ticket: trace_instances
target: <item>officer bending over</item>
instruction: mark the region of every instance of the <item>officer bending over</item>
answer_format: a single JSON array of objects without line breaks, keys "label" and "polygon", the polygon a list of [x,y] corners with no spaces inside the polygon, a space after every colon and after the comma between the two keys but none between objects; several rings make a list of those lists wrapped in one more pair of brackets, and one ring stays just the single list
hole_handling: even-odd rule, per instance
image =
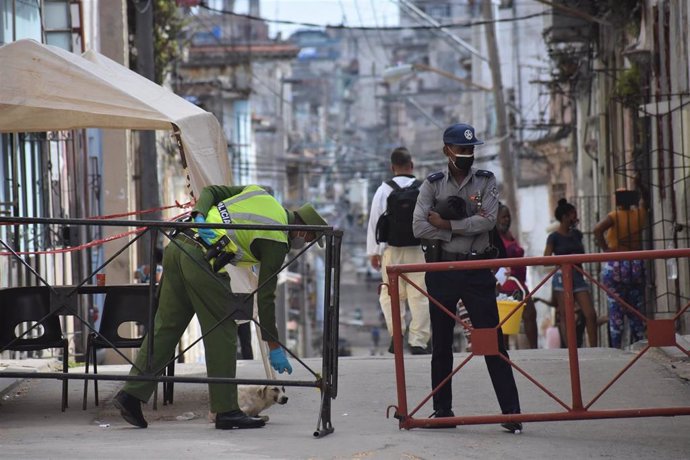
[{"label": "officer bending over", "polygon": [[[498,207],[496,180],[492,172],[472,168],[475,146],[484,143],[475,137],[474,127],[460,123],[448,127],[443,134],[443,152],[448,160],[448,169],[429,175],[421,187],[414,213],[413,226],[415,236],[427,241],[427,252],[432,247],[439,248],[433,255],[427,253],[427,262],[491,259],[497,256],[497,249],[491,245],[490,232],[495,226]],[[427,272],[425,277],[428,293],[450,311],[455,312],[459,299],[464,302],[474,328],[495,328],[499,322],[495,293],[496,279],[489,268],[485,269]],[[430,313],[432,333],[432,387],[436,388],[453,370],[453,331],[456,321],[430,302]],[[484,356],[502,413],[507,414],[520,413],[519,398],[511,367],[498,356]],[[433,395],[433,417],[453,417],[451,379]],[[461,207],[459,214],[462,218],[447,220],[436,209],[449,207],[449,201],[452,208]],[[515,432],[522,429],[522,424],[513,422],[501,424],[508,431]],[[508,357],[500,328],[498,334],[498,346],[500,353]]]},{"label": "officer bending over", "polygon": [[[223,267],[227,264],[248,267],[260,263],[258,301],[259,318],[270,349],[270,361],[273,368],[280,373],[293,371],[284,351],[279,345],[275,314],[275,292],[277,281],[275,274],[279,271],[290,248],[298,249],[317,238],[315,232],[245,229],[186,229],[174,238],[183,247],[184,251],[175,244],[169,244],[164,251],[163,263],[164,275],[160,289],[159,304],[155,318],[151,369],[161,369],[173,355],[175,347],[195,313],[198,317],[204,337],[207,371],[209,377],[235,378],[236,374],[236,351],[237,325],[233,319],[226,319],[218,326],[214,326],[228,314],[227,290],[230,285],[229,275]],[[266,225],[286,225],[291,224],[328,225],[309,203],[293,212],[287,210],[265,190],[255,185],[245,186],[211,186],[204,188],[192,213],[196,222]],[[217,413],[216,429],[258,428],[266,424],[261,418],[248,416],[239,409],[236,384],[210,383],[210,410]],[[149,400],[156,386],[155,381],[129,381],[115,397],[114,404],[128,423],[143,428],[148,425],[142,414],[141,403]],[[146,337],[129,375],[139,375],[138,369],[145,369],[147,364],[148,342]],[[198,264],[211,266],[213,274]]]}]

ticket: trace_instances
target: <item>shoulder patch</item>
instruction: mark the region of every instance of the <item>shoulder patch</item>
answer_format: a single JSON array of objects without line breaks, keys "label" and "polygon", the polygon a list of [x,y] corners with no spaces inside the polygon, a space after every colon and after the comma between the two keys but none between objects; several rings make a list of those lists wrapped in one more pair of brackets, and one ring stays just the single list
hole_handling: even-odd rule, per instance
[{"label": "shoulder patch", "polygon": [[443,178],[444,176],[444,172],[441,171],[430,174],[431,175],[427,176],[427,180],[432,183],[437,181]]},{"label": "shoulder patch", "polygon": [[494,173],[490,171],[486,170],[482,170],[480,169],[475,172],[476,177],[477,176],[486,177],[490,177],[494,176]]}]

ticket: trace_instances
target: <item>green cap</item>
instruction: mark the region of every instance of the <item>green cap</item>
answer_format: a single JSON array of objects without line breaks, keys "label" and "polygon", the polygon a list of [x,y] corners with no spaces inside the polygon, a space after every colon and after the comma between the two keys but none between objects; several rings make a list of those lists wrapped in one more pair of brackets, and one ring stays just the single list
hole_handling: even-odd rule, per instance
[{"label": "green cap", "polygon": [[[328,225],[324,218],[319,215],[311,203],[306,203],[294,212],[304,223],[306,225],[321,225],[325,226]],[[323,239],[318,242],[319,247],[324,247]],[[317,234],[317,237],[321,236]]]},{"label": "green cap", "polygon": [[306,225],[328,225],[326,221],[318,214],[312,204],[308,203],[302,206],[298,209],[295,212],[304,223]]}]

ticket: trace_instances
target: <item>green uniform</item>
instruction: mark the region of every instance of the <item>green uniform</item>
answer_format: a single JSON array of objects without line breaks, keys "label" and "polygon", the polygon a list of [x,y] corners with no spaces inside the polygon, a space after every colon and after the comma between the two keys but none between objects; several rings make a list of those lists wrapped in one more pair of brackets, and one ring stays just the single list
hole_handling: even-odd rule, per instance
[{"label": "green uniform", "polygon": [[[225,270],[212,275],[200,267],[174,244],[169,244],[165,249],[163,263],[164,274],[160,292],[159,304],[154,323],[154,350],[151,369],[159,370],[172,358],[176,344],[196,312],[203,333],[208,377],[236,377],[236,341],[237,327],[235,321],[228,319],[210,333],[206,333],[229,312],[225,298],[231,282]],[[193,212],[204,214],[209,222],[223,222],[215,219],[219,204],[228,210],[233,223],[275,223],[286,224],[293,221],[293,214],[286,212],[275,199],[255,186],[242,187],[210,186],[203,190]],[[289,249],[286,231],[238,230],[221,230],[216,231],[219,235],[227,233],[240,257],[231,263],[244,266],[260,263],[259,280],[260,286],[279,270]],[[259,319],[264,330],[263,339],[277,341],[278,336],[275,318],[275,290],[278,277],[273,277],[258,292]],[[218,413],[238,409],[236,384],[209,384],[211,410]],[[156,382],[127,382],[124,391],[143,401],[148,401],[156,386]],[[207,265],[201,245],[185,235],[178,235],[176,239],[193,258]],[[145,338],[135,363],[138,368],[145,370],[147,357],[147,339]],[[129,374],[139,375],[134,366]]]}]

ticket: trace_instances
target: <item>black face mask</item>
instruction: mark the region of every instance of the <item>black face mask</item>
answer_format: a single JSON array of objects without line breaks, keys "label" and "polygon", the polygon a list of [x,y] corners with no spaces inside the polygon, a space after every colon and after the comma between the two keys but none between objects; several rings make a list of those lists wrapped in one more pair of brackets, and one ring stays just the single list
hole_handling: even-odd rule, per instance
[{"label": "black face mask", "polygon": [[454,163],[455,167],[460,170],[466,171],[470,171],[469,170],[473,164],[474,160],[474,156],[470,157],[456,157]]}]

